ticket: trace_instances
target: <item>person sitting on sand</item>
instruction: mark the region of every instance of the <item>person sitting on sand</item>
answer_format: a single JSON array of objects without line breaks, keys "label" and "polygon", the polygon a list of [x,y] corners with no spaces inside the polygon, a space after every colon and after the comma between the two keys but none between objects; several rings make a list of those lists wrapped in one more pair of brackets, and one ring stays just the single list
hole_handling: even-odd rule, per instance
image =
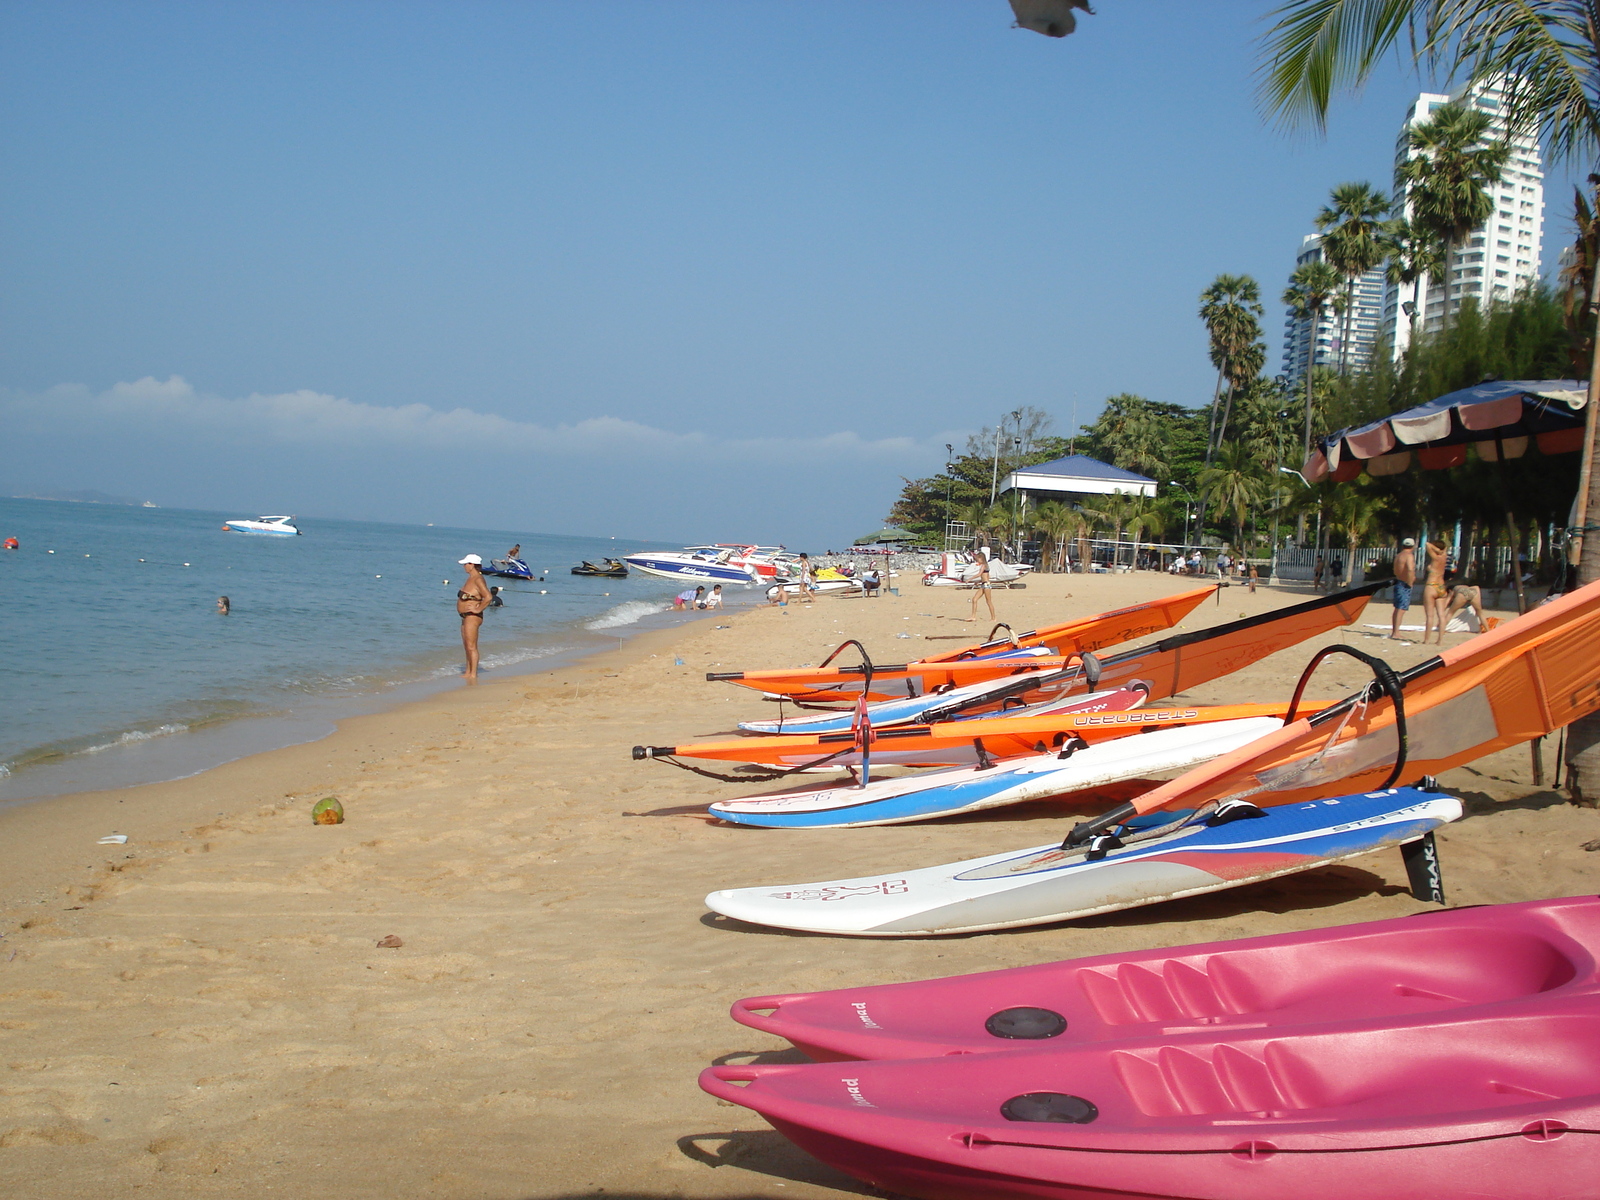
[{"label": "person sitting on sand", "polygon": [[715,584],[710,593],[705,595],[702,607],[708,610],[721,608],[723,605],[722,584]]},{"label": "person sitting on sand", "polygon": [[478,675],[479,657],[478,643],[484,612],[492,602],[493,598],[481,570],[482,560],[479,555],[469,554],[457,562],[467,568],[467,578],[457,593],[457,606],[466,661],[465,675],[468,681],[475,681]]}]

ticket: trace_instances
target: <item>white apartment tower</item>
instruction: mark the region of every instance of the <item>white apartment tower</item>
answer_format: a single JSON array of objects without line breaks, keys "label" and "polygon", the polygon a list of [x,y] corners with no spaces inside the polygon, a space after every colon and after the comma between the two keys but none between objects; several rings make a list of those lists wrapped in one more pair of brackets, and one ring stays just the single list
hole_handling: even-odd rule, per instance
[{"label": "white apartment tower", "polygon": [[[1468,296],[1482,303],[1509,299],[1517,290],[1540,276],[1544,204],[1542,163],[1536,138],[1525,134],[1511,138],[1511,155],[1500,182],[1489,188],[1497,203],[1492,217],[1469,236],[1465,245],[1452,251],[1450,295],[1445,295],[1443,279],[1422,278],[1410,285],[1387,285],[1383,300],[1382,329],[1396,357],[1408,346],[1414,331],[1437,330]],[[1451,95],[1421,93],[1408,112],[1396,148],[1396,169],[1411,156],[1407,137],[1412,126],[1427,121],[1439,106],[1452,102],[1479,109],[1494,118],[1493,132],[1504,135],[1504,96],[1499,82],[1491,80],[1457,90]]]},{"label": "white apartment tower", "polygon": [[[1297,319],[1292,310],[1286,312],[1284,327],[1284,349],[1282,373],[1291,384],[1301,382],[1311,365],[1342,369],[1358,369],[1369,361],[1381,330],[1385,292],[1385,271],[1380,265],[1357,279],[1350,297],[1353,302],[1345,314],[1335,314],[1333,303],[1327,304],[1313,325],[1311,318]],[[1296,268],[1322,259],[1321,236],[1313,234],[1305,236],[1296,259]]]}]

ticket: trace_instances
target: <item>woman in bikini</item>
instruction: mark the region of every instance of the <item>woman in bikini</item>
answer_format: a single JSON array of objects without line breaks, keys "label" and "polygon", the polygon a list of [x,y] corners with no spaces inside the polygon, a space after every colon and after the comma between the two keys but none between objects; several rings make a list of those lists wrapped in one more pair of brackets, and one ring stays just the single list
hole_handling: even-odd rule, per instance
[{"label": "woman in bikini", "polygon": [[1424,626],[1423,644],[1427,643],[1430,632],[1437,626],[1437,642],[1442,645],[1442,635],[1449,618],[1450,591],[1445,583],[1446,549],[1442,542],[1430,540],[1425,543],[1427,565],[1423,592]]},{"label": "woman in bikini", "polygon": [[482,558],[475,554],[469,554],[458,563],[466,567],[468,577],[457,594],[457,611],[460,617],[461,633],[466,659],[466,677],[468,681],[476,681],[479,661],[478,641],[484,612],[494,600],[481,572]]}]

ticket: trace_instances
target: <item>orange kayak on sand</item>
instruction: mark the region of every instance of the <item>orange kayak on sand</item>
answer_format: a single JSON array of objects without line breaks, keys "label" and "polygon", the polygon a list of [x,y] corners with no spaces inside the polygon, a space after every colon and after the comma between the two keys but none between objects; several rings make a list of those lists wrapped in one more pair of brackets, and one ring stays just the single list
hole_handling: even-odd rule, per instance
[{"label": "orange kayak on sand", "polygon": [[[1239,799],[1264,808],[1374,790],[1436,774],[1557,730],[1600,709],[1600,583],[1592,583],[1399,673],[1377,662],[1378,682],[1352,697],[1287,723],[1283,729],[1189,772],[1074,830],[1073,843],[1138,814]],[[1312,668],[1335,647],[1313,659]]]},{"label": "orange kayak on sand", "polygon": [[707,681],[736,683],[765,693],[791,696],[800,701],[854,700],[867,685],[867,699],[896,699],[930,692],[944,686],[962,686],[1029,670],[1058,670],[1083,651],[1095,651],[1172,628],[1219,589],[1209,586],[1055,625],[991,640],[908,663],[870,665],[864,664],[755,671],[707,673]]}]

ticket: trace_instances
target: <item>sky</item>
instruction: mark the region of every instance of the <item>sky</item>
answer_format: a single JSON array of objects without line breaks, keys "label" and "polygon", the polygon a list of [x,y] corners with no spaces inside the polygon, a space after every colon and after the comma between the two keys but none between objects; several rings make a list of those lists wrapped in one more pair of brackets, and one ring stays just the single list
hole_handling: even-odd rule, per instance
[{"label": "sky", "polygon": [[[1300,241],[1334,184],[1389,181],[1395,137],[1410,99],[1439,85],[1392,63],[1358,96],[1339,99],[1325,137],[1285,132],[1257,111],[1253,73],[1269,0],[1105,0],[1064,40],[1015,29],[1006,0],[620,0],[118,3],[5,0],[0,28],[0,493],[94,489],[179,506],[688,541],[745,539],[824,549],[877,529],[906,477],[936,473],[950,444],[1027,404],[1051,413],[1061,434],[1123,391],[1190,406],[1209,402],[1213,379],[1196,297],[1218,273],[1250,273],[1263,284],[1270,371],[1281,358],[1281,293]],[[1569,237],[1569,190],[1547,186],[1546,262]]]}]

